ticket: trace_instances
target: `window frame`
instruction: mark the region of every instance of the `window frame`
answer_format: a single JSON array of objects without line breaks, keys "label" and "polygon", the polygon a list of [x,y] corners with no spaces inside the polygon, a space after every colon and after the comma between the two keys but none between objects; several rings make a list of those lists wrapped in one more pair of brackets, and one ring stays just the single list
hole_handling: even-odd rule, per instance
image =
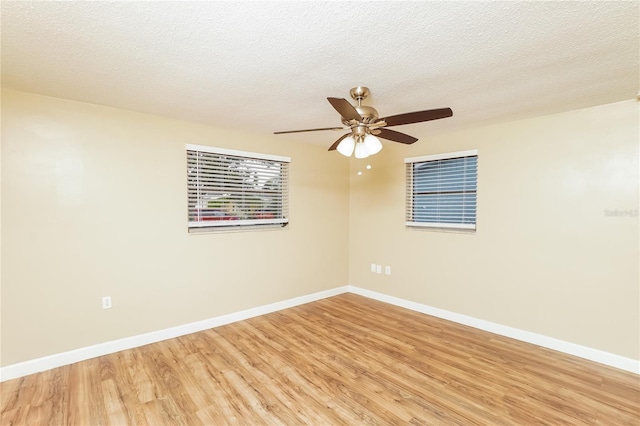
[{"label": "window frame", "polygon": [[[187,227],[189,233],[214,232],[218,231],[284,228],[289,224],[289,183],[290,178],[289,169],[291,157],[245,151],[192,144],[186,144],[185,149],[187,164]],[[280,164],[281,169],[277,175],[282,179],[280,186],[280,194],[277,199],[282,211],[281,217],[262,219],[205,220],[191,221],[193,207],[204,201],[199,194],[194,197],[192,193],[190,173],[190,163],[192,156],[189,152],[202,153],[224,156],[227,163],[233,159],[267,161]],[[228,186],[238,182],[231,181],[220,181],[219,186]],[[195,205],[191,203],[192,198],[196,199]]]},{"label": "window frame", "polygon": [[[405,226],[411,228],[445,229],[465,231],[475,231],[477,228],[477,196],[478,176],[477,171],[478,153],[478,149],[469,150],[436,154],[423,156],[405,158],[404,161],[406,169],[406,191],[405,214]],[[475,190],[472,192],[476,195],[475,199],[473,223],[462,223],[438,221],[439,222],[426,222],[416,221],[414,212],[415,196],[414,187],[415,189],[414,170],[415,165],[442,160],[449,160],[468,157],[476,157]],[[463,191],[460,193],[465,194],[472,191]]]}]

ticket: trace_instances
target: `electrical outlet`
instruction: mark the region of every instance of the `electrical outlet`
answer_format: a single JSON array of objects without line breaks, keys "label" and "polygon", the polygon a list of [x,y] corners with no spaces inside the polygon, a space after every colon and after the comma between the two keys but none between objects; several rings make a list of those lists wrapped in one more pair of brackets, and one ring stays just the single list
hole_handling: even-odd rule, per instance
[{"label": "electrical outlet", "polygon": [[376,271],[376,265],[375,263],[371,263],[370,270],[375,273]]},{"label": "electrical outlet", "polygon": [[391,275],[391,267],[389,266],[385,266],[385,274],[387,275]]},{"label": "electrical outlet", "polygon": [[376,265],[376,273],[381,274],[382,270],[382,266],[380,265]]},{"label": "electrical outlet", "polygon": [[102,298],[102,308],[104,309],[108,309],[112,308],[112,301],[111,296],[106,296]]}]

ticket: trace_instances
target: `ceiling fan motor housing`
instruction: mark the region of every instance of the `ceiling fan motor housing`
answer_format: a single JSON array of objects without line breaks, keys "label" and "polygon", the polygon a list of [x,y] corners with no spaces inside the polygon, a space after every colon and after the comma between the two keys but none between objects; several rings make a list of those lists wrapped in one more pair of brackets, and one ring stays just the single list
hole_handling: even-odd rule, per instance
[{"label": "ceiling fan motor housing", "polygon": [[[378,120],[378,114],[377,110],[372,107],[359,105],[354,107],[359,114],[362,118],[362,123],[372,123]],[[352,124],[349,120],[342,119],[342,123],[348,126]]]}]

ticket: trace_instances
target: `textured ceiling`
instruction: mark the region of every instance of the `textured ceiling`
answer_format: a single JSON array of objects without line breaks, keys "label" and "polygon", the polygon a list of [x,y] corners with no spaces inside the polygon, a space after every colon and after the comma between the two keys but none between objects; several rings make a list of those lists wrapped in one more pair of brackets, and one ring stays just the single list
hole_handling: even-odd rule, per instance
[{"label": "textured ceiling", "polygon": [[[438,132],[488,123],[536,116],[635,98],[639,87],[639,2],[120,2],[1,2],[2,64],[2,87],[264,133],[283,130],[341,125],[326,96],[349,98],[348,90],[355,85],[368,85],[373,95],[364,103],[376,107],[381,116],[431,108],[452,107],[455,117],[433,122],[408,125],[396,129],[419,137]],[[328,145],[340,134],[326,132],[279,136]]]}]

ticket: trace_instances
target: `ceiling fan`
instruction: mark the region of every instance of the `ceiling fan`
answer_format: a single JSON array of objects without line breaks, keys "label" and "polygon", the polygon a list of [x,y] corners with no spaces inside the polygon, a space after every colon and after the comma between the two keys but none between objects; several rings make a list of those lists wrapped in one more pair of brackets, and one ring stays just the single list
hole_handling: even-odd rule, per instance
[{"label": "ceiling fan", "polygon": [[273,132],[279,134],[333,130],[350,130],[350,132],[343,135],[329,147],[329,151],[336,150],[349,158],[355,151],[355,158],[365,158],[378,152],[383,148],[377,137],[396,142],[407,144],[411,144],[419,140],[409,135],[386,128],[389,127],[417,123],[450,117],[454,114],[450,108],[445,108],[411,112],[380,118],[377,111],[372,107],[362,105],[361,102],[371,93],[367,87],[358,86],[350,90],[351,97],[358,103],[355,107],[347,99],[328,97],[328,101],[341,116],[343,127],[333,127]]}]

